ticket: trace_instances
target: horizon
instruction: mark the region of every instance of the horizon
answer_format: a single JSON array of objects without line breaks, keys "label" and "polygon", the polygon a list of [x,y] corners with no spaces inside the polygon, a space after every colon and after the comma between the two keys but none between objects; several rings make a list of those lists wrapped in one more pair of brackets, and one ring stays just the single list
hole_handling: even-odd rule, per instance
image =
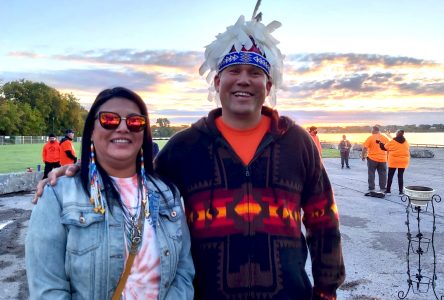
[{"label": "horizon", "polygon": [[[189,125],[217,106],[207,101],[207,82],[197,72],[203,60],[204,47],[242,14],[249,19],[257,0],[245,1],[226,0],[223,4],[196,0],[159,3],[151,1],[136,1],[129,4],[116,0],[109,0],[105,6],[83,0],[74,2],[65,0],[57,1],[0,1],[0,24],[4,33],[0,38],[0,83],[23,79],[44,83],[64,93],[71,93],[87,108],[102,89],[119,85],[138,91],[147,104],[151,119],[168,118],[172,125]],[[283,87],[278,91],[276,108],[280,114],[289,116],[302,126],[365,126],[369,124],[444,124],[444,41],[442,37],[444,2],[439,0],[415,1],[378,0],[367,3],[346,0],[335,3],[324,0],[315,2],[282,0],[276,1],[264,0],[259,10],[263,13],[264,25],[278,19],[283,25],[272,34],[280,41],[279,47],[286,56]]]}]

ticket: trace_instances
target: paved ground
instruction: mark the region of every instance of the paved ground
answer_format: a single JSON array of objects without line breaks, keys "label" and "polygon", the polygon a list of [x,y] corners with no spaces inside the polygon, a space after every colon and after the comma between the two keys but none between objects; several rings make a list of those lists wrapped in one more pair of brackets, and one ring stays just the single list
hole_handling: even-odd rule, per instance
[{"label": "paved ground", "polygon": [[33,205],[30,203],[32,195],[28,194],[16,195],[12,197],[0,197],[0,299],[28,299],[28,292],[24,259],[24,241],[28,222]]},{"label": "paved ground", "polygon": [[[338,299],[397,299],[399,290],[407,294],[408,286],[407,264],[406,260],[407,246],[406,205],[396,193],[383,199],[363,196],[368,187],[366,163],[357,159],[351,160],[351,169],[341,169],[337,160],[326,159],[325,164],[333,185],[341,219],[341,231],[344,244],[343,248],[347,277],[345,283],[338,292]],[[434,188],[443,199],[440,203],[434,202],[436,221],[436,228],[434,244],[436,252],[437,270],[436,291],[438,295],[444,295],[444,150],[441,150],[435,159],[412,159],[411,165],[407,170],[404,177],[405,185],[420,185]],[[421,229],[427,238],[431,236],[433,218],[430,206],[427,211],[421,218]],[[421,264],[423,268],[422,274],[431,276],[433,268],[433,254],[430,246],[429,251],[423,255]],[[427,294],[414,295],[410,289],[406,299],[436,299],[431,288]],[[413,280],[418,268],[417,255],[410,254],[410,270]],[[410,209],[410,228],[415,236],[417,227],[415,216]],[[392,193],[397,191],[397,179],[395,179],[392,188]]]},{"label": "paved ground", "polygon": [[[368,300],[373,299],[397,299],[399,291],[407,293],[408,289],[407,263],[406,259],[407,247],[406,204],[402,202],[399,196],[394,194],[383,199],[363,196],[367,189],[367,171],[365,162],[355,159],[351,160],[351,169],[340,169],[339,159],[324,159],[333,185],[341,218],[341,231],[343,238],[344,257],[346,265],[347,279],[338,292],[338,299]],[[32,209],[31,194],[0,197],[0,299],[27,299],[28,295],[24,263],[24,251],[23,244],[29,217]],[[435,292],[440,296],[444,294],[444,149],[434,152],[438,155],[432,159],[412,159],[411,165],[405,174],[405,185],[419,185],[433,187],[443,199],[440,203],[434,202],[436,221],[436,232],[434,236],[437,275]],[[422,274],[429,277],[433,272],[433,253],[431,245],[421,259]],[[431,205],[427,212],[421,215],[421,229],[427,237],[431,237],[432,222]],[[416,295],[409,291],[406,299],[436,299],[431,286],[428,293]],[[410,253],[410,272],[413,280],[417,270],[418,262],[415,256]],[[417,227],[415,217],[410,210],[410,227],[415,236]],[[396,178],[391,191],[397,191]]]}]

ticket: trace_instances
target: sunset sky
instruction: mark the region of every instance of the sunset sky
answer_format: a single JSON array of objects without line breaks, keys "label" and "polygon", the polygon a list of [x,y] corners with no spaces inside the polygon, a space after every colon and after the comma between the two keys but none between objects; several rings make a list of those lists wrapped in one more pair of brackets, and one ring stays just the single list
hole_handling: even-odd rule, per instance
[{"label": "sunset sky", "polygon": [[[204,47],[228,26],[234,24],[241,13],[250,19],[257,0],[230,0],[218,1],[202,0],[162,1],[112,0],[100,1],[0,0],[0,83],[21,79],[42,82],[63,92],[74,94],[86,108],[93,101],[97,93],[105,88],[120,85],[136,90],[147,101],[151,119],[166,117],[174,124],[190,124],[217,105],[207,101],[207,82],[197,72],[203,60]],[[280,41],[280,49],[286,55],[283,87],[278,93],[277,109],[284,115],[288,115],[304,126],[349,125],[432,124],[444,122],[444,0],[334,0],[263,0],[260,8],[265,25],[276,19],[283,24],[273,35]]]}]

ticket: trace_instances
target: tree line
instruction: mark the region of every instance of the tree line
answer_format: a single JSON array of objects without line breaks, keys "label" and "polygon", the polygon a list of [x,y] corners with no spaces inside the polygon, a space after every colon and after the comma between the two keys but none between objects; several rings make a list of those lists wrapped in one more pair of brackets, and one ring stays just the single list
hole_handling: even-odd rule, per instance
[{"label": "tree line", "polygon": [[52,133],[59,135],[63,135],[65,129],[71,129],[78,134],[83,131],[83,126],[87,111],[80,105],[79,100],[72,94],[62,93],[54,88],[50,87],[45,84],[22,79],[22,80],[13,81],[0,85],[0,135],[45,135]]},{"label": "tree line", "polygon": [[176,126],[171,126],[170,121],[166,118],[157,118],[155,124],[151,125],[151,127],[152,137],[159,138],[166,137],[170,137],[177,132],[187,128],[190,126],[186,125]]},{"label": "tree line", "polygon": [[[82,135],[84,123],[88,111],[81,106],[78,99],[71,94],[62,93],[55,89],[45,84],[22,79],[5,83],[0,85],[0,135],[12,136],[16,135],[25,136],[43,136],[53,133],[58,136],[63,135],[66,129],[72,129],[78,135]],[[158,118],[155,123],[151,125],[152,137],[168,137],[189,126],[171,126],[170,121],[166,118]]]}]

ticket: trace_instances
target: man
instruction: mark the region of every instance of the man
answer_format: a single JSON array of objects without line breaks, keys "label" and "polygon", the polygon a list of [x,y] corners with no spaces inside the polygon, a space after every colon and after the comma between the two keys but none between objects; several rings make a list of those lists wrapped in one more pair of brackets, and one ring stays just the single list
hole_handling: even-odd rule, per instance
[{"label": "man", "polygon": [[[195,299],[336,299],[336,289],[345,280],[337,211],[330,183],[315,146],[305,130],[286,117],[279,117],[278,112],[263,105],[266,97],[271,96],[273,101],[275,84],[280,82],[282,68],[282,57],[263,24],[255,20],[246,23],[242,16],[234,26],[230,27],[206,48],[206,60],[201,69],[201,74],[208,70],[214,74],[214,91],[210,90],[210,98],[220,99],[221,107],[212,111],[189,128],[173,136],[155,159],[157,172],[177,185],[183,196],[192,239],[192,252],[196,270],[195,285]],[[312,258],[314,285],[312,289],[304,268],[307,255],[307,243]],[[301,229],[301,219],[306,228],[307,239],[303,236]],[[259,40],[255,32],[262,34],[267,40]],[[221,49],[228,49],[222,54]]]},{"label": "man", "polygon": [[344,166],[344,162],[346,166],[346,168],[350,168],[349,165],[349,156],[351,147],[351,143],[347,140],[346,135],[343,135],[341,140],[338,146],[339,152],[340,150],[341,160],[341,167],[343,170]]},{"label": "man", "polygon": [[48,141],[44,146],[42,150],[42,159],[45,165],[43,179],[47,178],[48,173],[53,169],[59,167],[60,167],[60,147],[58,142],[54,134],[52,133],[47,137],[49,137]]},{"label": "man", "polygon": [[363,145],[362,158],[363,162],[367,158],[368,174],[368,187],[370,192],[375,191],[375,171],[377,171],[378,175],[380,191],[384,192],[386,187],[387,177],[387,156],[386,152],[382,150],[377,142],[378,140],[384,144],[388,142],[388,140],[385,136],[381,134],[378,126],[373,126],[372,131],[372,135],[367,138]]},{"label": "man", "polygon": [[[214,90],[210,89],[210,98],[219,99],[222,107],[214,110],[187,129],[174,135],[158,154],[155,160],[156,171],[162,176],[177,185],[183,197],[192,240],[192,254],[196,270],[194,299],[336,299],[336,290],[344,280],[345,275],[337,210],[330,183],[315,146],[307,132],[288,118],[279,116],[277,111],[262,105],[268,95],[274,103],[276,89],[281,82],[283,57],[270,33],[279,23],[275,21],[266,27],[256,19],[246,23],[242,15],[235,25],[230,27],[207,47],[205,54],[206,59],[201,68],[201,74],[210,71],[209,81],[214,82]],[[308,253],[307,244],[312,258],[313,288],[304,268]],[[306,230],[306,238],[302,232],[302,221]]]},{"label": "man", "polygon": [[320,157],[322,157],[322,147],[320,143],[319,139],[317,135],[317,127],[313,126],[312,125],[309,129],[309,133],[313,140],[318,150]]},{"label": "man", "polygon": [[65,136],[60,142],[60,163],[62,166],[70,164],[75,164],[77,161],[76,153],[73,144],[74,133],[71,129],[67,129],[65,132]]}]

